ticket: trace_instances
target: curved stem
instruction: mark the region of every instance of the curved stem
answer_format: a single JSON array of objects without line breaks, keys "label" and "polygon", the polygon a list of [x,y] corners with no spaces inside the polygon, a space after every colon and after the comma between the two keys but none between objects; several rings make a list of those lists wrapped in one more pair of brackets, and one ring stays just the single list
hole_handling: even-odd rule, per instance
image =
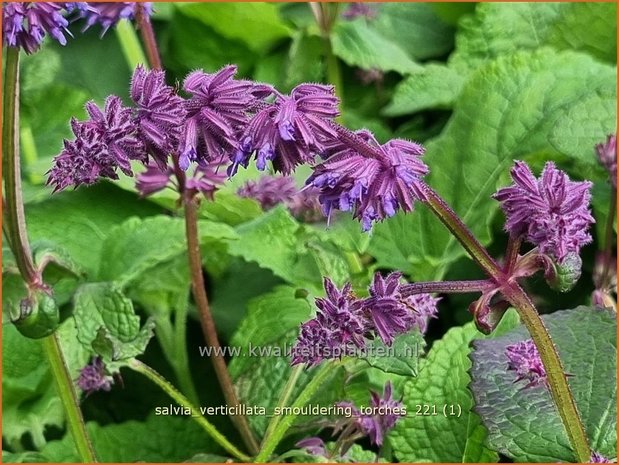
[{"label": "curved stem", "polygon": [[502,288],[502,292],[505,297],[517,310],[523,323],[529,332],[538,351],[547,375],[548,384],[555,404],[559,412],[563,424],[566,429],[569,440],[578,462],[587,464],[591,458],[591,451],[585,431],[565,374],[559,355],[543,322],[530,298],[517,283],[512,282]]},{"label": "curved stem", "polygon": [[4,79],[3,100],[2,155],[2,166],[4,185],[4,194],[6,206],[3,210],[3,216],[8,241],[16,261],[17,266],[25,282],[30,286],[42,284],[40,275],[34,265],[27,234],[22,194],[21,179],[19,135],[19,49],[14,47],[5,47],[6,57],[6,71]]},{"label": "curved stem", "polygon": [[[257,463],[265,463],[269,458],[286,433],[298,416],[298,414],[292,413],[283,417],[278,423],[270,437],[266,439],[259,453],[253,462]],[[337,365],[336,363],[325,363],[306,386],[291,406],[291,411],[298,410],[307,404],[312,398],[325,381],[332,371]]]},{"label": "curved stem", "polygon": [[509,237],[505,257],[504,270],[507,275],[511,275],[517,262],[520,249],[522,242],[522,235],[516,236],[510,234]]},{"label": "curved stem", "polygon": [[504,277],[504,273],[498,264],[457,215],[434,190],[424,183],[421,184],[426,197],[425,203],[438,218],[450,231],[466,250],[477,264],[493,279],[499,281]]},{"label": "curved stem", "polygon": [[193,406],[189,400],[182,394],[162,376],[156,371],[140,361],[133,359],[128,366],[135,371],[143,375],[160,387],[167,394],[182,407],[189,409],[192,413],[191,417],[224,449],[238,459],[244,462],[252,460],[240,451],[217,430],[218,429],[199,413],[199,409]]},{"label": "curved stem", "polygon": [[58,394],[61,399],[65,411],[68,427],[74,440],[79,457],[83,463],[95,463],[96,459],[95,454],[86,429],[79,405],[79,401],[56,334],[55,333],[43,339],[43,346],[51,368],[56,385]]},{"label": "curved stem", "polygon": [[403,297],[407,297],[418,294],[427,293],[482,293],[497,287],[493,280],[472,280],[470,281],[449,281],[427,282],[419,282],[402,285],[400,291]]},{"label": "curved stem", "polygon": [[[214,348],[212,360],[218,380],[223,392],[227,405],[232,406],[240,405],[224,359],[219,349],[220,345],[217,334],[214,320],[211,313],[202,272],[202,266],[199,243],[197,205],[197,200],[190,192],[186,192],[183,198],[185,216],[186,234],[190,272],[192,279],[192,290],[199,314],[204,336],[208,345]],[[242,415],[233,415],[231,418],[251,453],[257,453],[258,445],[249,426],[246,416]]]}]

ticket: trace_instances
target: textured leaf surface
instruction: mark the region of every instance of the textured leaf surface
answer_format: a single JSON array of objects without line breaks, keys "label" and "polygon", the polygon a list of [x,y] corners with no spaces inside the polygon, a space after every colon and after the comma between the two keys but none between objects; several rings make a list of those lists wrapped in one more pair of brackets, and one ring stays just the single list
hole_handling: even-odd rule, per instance
[{"label": "textured leaf surface", "polygon": [[[473,404],[472,395],[468,389],[470,361],[468,357],[470,350],[469,345],[472,340],[487,337],[476,330],[472,322],[463,326],[450,329],[440,341],[435,342],[422,364],[418,377],[408,380],[404,385],[404,394],[403,401],[407,408],[407,417],[399,421],[388,437],[398,460],[404,462],[494,462],[498,460],[497,454],[484,446],[486,432],[477,414],[471,411]],[[495,333],[500,334],[517,325],[518,317],[514,311],[507,313]],[[461,416],[443,416],[443,405],[454,405],[456,409],[461,408]],[[435,405],[438,415],[423,415],[426,405],[430,406],[429,413]]]},{"label": "textured leaf surface", "polygon": [[[488,445],[517,462],[569,462],[575,460],[568,439],[548,389],[542,386],[524,388],[526,381],[516,382],[514,372],[505,370],[508,364],[505,352],[507,345],[530,338],[525,328],[521,326],[503,336],[490,340],[478,340],[473,343],[474,349],[472,353],[471,387],[476,401],[475,411],[481,416],[483,423],[489,430]],[[617,408],[616,355],[616,314],[610,311],[588,307],[579,307],[575,309],[559,311],[542,317],[558,350],[566,372],[570,374],[568,380],[593,450],[607,457],[615,458],[617,437],[616,412]]]},{"label": "textured leaf surface", "polygon": [[393,342],[392,346],[388,347],[378,337],[368,345],[368,356],[363,358],[369,365],[385,372],[404,376],[415,377],[418,373],[419,357],[423,355],[423,350],[425,346],[425,341],[422,334],[418,330],[414,330],[396,337]]},{"label": "textured leaf surface", "polygon": [[135,314],[132,303],[122,292],[117,283],[104,283],[84,284],[77,290],[74,301],[74,318],[76,323],[78,339],[82,345],[93,350],[103,356],[108,360],[117,361],[125,360],[143,353],[152,335],[154,325],[152,321],[147,321],[144,326],[140,329],[140,318]]},{"label": "textured leaf surface", "polygon": [[[586,55],[570,52],[557,53],[546,49],[532,53],[524,52],[498,59],[482,67],[472,75],[464,89],[454,113],[442,135],[428,143],[425,161],[432,169],[427,182],[439,192],[484,244],[490,241],[489,225],[498,209],[498,203],[490,197],[504,183],[514,159],[522,159],[534,155],[539,159],[551,159],[564,155],[550,141],[560,136],[570,137],[571,125],[563,126],[561,117],[575,108],[583,109],[583,101],[595,102],[595,95],[615,95],[616,72],[613,67],[599,63]],[[418,211],[407,215],[400,214],[376,226],[369,251],[377,258],[379,266],[403,270],[417,280],[440,277],[449,263],[463,254],[463,250],[426,208],[419,206]],[[592,153],[588,140],[571,138],[578,145],[570,147],[570,152]],[[598,130],[602,134],[613,119],[608,115]],[[599,110],[596,105],[586,110],[591,114]]]}]

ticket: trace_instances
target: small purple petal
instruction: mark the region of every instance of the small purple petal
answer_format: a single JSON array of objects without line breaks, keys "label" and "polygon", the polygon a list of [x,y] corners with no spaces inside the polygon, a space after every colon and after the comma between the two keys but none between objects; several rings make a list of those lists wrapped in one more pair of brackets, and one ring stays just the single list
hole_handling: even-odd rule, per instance
[{"label": "small purple petal", "polygon": [[508,370],[516,371],[516,378],[514,382],[525,380],[529,382],[524,388],[547,384],[547,376],[538,351],[532,340],[526,340],[508,346],[505,351],[508,361]]}]

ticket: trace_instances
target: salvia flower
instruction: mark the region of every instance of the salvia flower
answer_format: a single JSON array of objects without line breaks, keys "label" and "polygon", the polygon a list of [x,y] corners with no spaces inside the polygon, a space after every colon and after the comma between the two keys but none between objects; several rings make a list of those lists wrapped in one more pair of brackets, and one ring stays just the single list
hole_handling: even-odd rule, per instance
[{"label": "salvia flower", "polygon": [[82,122],[72,119],[71,126],[75,137],[74,141],[64,141],[64,147],[61,153],[54,159],[54,163],[50,171],[47,183],[54,186],[54,192],[62,190],[71,185],[76,187],[82,184],[91,185],[103,176],[112,179],[118,179],[116,172],[118,168],[128,175],[133,175],[129,161],[135,160],[146,163],[147,156],[144,146],[136,135],[137,129],[132,118],[132,109],[123,106],[119,97],[111,96],[106,100],[104,111],[91,101],[86,104],[86,110],[90,117],[88,121]]},{"label": "salvia flower", "polygon": [[297,442],[295,446],[301,449],[303,449],[311,455],[316,456],[327,457],[327,453],[326,446],[324,442],[321,438],[317,437],[310,437]]},{"label": "salvia flower", "polygon": [[324,154],[326,161],[314,167],[314,172],[305,183],[320,189],[321,193],[319,198],[323,206],[323,212],[328,218],[334,209],[353,212],[353,216],[361,221],[364,232],[371,229],[373,223],[395,215],[398,209],[408,212],[413,211],[415,200],[425,200],[425,195],[422,186],[422,179],[429,171],[427,167],[420,159],[424,152],[424,148],[413,142],[396,139],[392,140],[381,146],[368,131],[363,130],[351,135],[358,143],[370,145],[380,156],[372,158],[362,154],[341,140],[328,146]]},{"label": "salvia flower", "polygon": [[594,451],[591,456],[590,463],[613,463],[613,461]]},{"label": "salvia flower", "polygon": [[145,143],[148,150],[153,156],[158,165],[163,169],[167,166],[169,153],[177,150],[186,114],[183,99],[177,95],[172,87],[165,84],[164,72],[159,70],[146,71],[142,66],[138,66],[135,71],[131,82],[130,95],[137,108],[137,115],[135,120],[140,136]]},{"label": "salvia flower", "polygon": [[300,335],[295,346],[292,351],[292,364],[306,363],[310,366],[315,365],[326,359],[338,358],[355,353],[357,349],[364,348],[366,344],[364,337],[366,330],[366,323],[361,311],[361,301],[354,296],[351,291],[351,284],[346,284],[340,291],[329,278],[325,278],[324,283],[326,298],[315,299],[318,310],[316,317],[302,325]]},{"label": "salvia flower", "polygon": [[266,211],[274,207],[279,204],[284,204],[295,218],[308,223],[321,221],[324,217],[321,212],[321,207],[318,200],[318,190],[314,188],[297,189],[293,178],[289,176],[272,176],[266,175],[255,181],[247,181],[243,186],[238,189],[237,193],[240,197],[251,198],[255,199],[261,205],[262,209]]},{"label": "salvia flower", "polygon": [[215,161],[208,164],[197,165],[192,176],[188,176],[186,180],[186,188],[201,193],[206,199],[213,200],[214,194],[224,182],[228,178],[222,166],[227,163],[224,161]]},{"label": "salvia flower", "polygon": [[515,371],[516,377],[515,382],[525,380],[529,382],[524,388],[547,384],[547,376],[538,351],[533,341],[529,339],[507,346],[505,353],[508,360],[508,370]]},{"label": "salvia flower", "polygon": [[233,158],[233,164],[228,171],[231,176],[235,174],[239,165],[247,168],[253,154],[255,154],[257,169],[265,170],[268,161],[272,161],[274,170],[289,175],[297,165],[312,162],[315,154],[322,150],[325,137],[334,138],[336,134],[330,123],[338,114],[338,100],[334,93],[333,86],[314,84],[300,84],[294,88],[289,96],[278,94],[274,103],[259,110],[254,116],[245,130],[240,140],[240,144]]},{"label": "salvia flower", "polygon": [[581,247],[592,241],[588,229],[594,221],[589,208],[591,183],[587,181],[583,182],[572,182],[564,172],[557,169],[552,161],[547,163],[540,178],[536,178],[526,163],[517,161],[511,173],[514,184],[509,187],[500,189],[493,197],[500,202],[507,219],[505,229],[513,235],[524,235],[527,240],[538,247],[541,253],[546,254],[561,262],[570,254],[578,255]]},{"label": "salvia flower", "polygon": [[105,391],[110,391],[113,383],[113,377],[106,374],[105,365],[101,357],[93,357],[90,363],[81,369],[77,382],[77,386],[88,395],[94,392],[102,390]]},{"label": "salvia flower", "polygon": [[239,134],[248,123],[248,112],[255,108],[259,101],[271,93],[271,87],[243,80],[233,80],[237,67],[230,65],[223,68],[216,73],[208,74],[200,70],[190,73],[184,80],[183,89],[192,96],[185,104],[188,113],[180,149],[181,157],[181,165],[185,170],[192,161],[202,162],[231,157],[240,148]]},{"label": "salvia flower", "polygon": [[607,140],[603,143],[597,144],[595,147],[598,158],[602,165],[605,167],[609,174],[611,182],[616,189],[617,185],[617,142],[616,135],[608,135]]},{"label": "salvia flower", "polygon": [[2,2],[3,37],[4,45],[11,47],[19,47],[29,54],[36,52],[40,47],[46,35],[49,35],[63,45],[67,42],[66,35],[72,36],[67,28],[68,20],[62,15],[66,13],[65,4],[52,2]]},{"label": "salvia flower", "polygon": [[[83,29],[85,30],[96,24],[102,25],[102,35],[111,27],[115,26],[121,19],[134,20],[136,16],[138,6],[140,2],[88,2],[86,8],[82,7],[75,8],[79,17],[84,19],[86,23]],[[142,7],[143,14],[150,16],[153,10],[151,2],[141,2]]]},{"label": "salvia flower", "polygon": [[155,163],[152,162],[147,165],[146,170],[136,176],[136,187],[141,197],[146,197],[167,188],[171,180],[173,173],[173,169],[170,165],[162,169]]}]

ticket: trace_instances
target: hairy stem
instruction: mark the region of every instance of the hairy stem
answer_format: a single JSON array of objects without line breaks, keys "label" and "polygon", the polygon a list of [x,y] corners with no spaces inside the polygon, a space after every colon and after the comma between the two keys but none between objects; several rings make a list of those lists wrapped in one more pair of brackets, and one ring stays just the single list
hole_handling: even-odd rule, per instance
[{"label": "hairy stem", "polygon": [[76,449],[80,458],[83,463],[95,463],[96,459],[94,451],[88,435],[79,405],[79,401],[69,371],[62,353],[62,350],[56,333],[55,333],[43,339],[43,344],[44,350],[49,362],[56,385],[58,395],[61,399],[64,409],[69,430],[75,442]]},{"label": "hairy stem", "polygon": [[517,310],[523,323],[529,332],[538,351],[547,375],[548,384],[555,404],[567,433],[569,440],[578,462],[587,464],[591,458],[591,451],[585,431],[565,374],[559,355],[543,322],[530,298],[517,283],[512,282],[502,288],[503,295]]},{"label": "hairy stem", "polygon": [[482,293],[495,287],[497,285],[491,280],[472,280],[470,281],[448,281],[426,282],[420,282],[412,283],[401,286],[401,293],[403,297],[407,297],[418,294],[427,293]]},{"label": "hairy stem", "polygon": [[252,459],[240,451],[205,418],[199,414],[200,410],[191,404],[192,403],[161,375],[153,369],[138,360],[132,359],[129,364],[130,368],[146,377],[157,385],[176,402],[181,406],[188,409],[192,412],[191,418],[198,423],[206,432],[212,438],[223,448],[235,457],[243,462],[247,462]]},{"label": "hairy stem", "polygon": [[[261,450],[253,462],[257,463],[265,463],[270,457],[279,443],[280,443],[286,433],[298,416],[299,415],[291,414],[282,417],[274,429],[272,434],[265,440]],[[298,410],[307,404],[326,380],[333,370],[338,365],[335,363],[330,363],[326,362],[319,370],[299,395],[291,406],[292,410]]]},{"label": "hairy stem", "polygon": [[141,35],[143,41],[150,66],[154,69],[162,70],[162,63],[156,41],[154,32],[150,18],[146,12],[143,4],[138,2],[137,9],[136,18]]},{"label": "hairy stem", "polygon": [[[286,405],[295,387],[297,382],[303,371],[304,367],[303,365],[298,365],[293,368],[292,372],[280,394],[280,396],[276,408],[280,408]],[[263,445],[267,443],[273,431],[281,418],[280,416],[274,415],[271,419],[267,427],[262,443]]]},{"label": "hairy stem", "polygon": [[426,184],[421,184],[427,199],[425,203],[438,218],[450,231],[461,244],[477,264],[494,280],[499,281],[503,278],[504,274],[501,268],[457,215],[435,191]]},{"label": "hairy stem", "polygon": [[[27,234],[22,194],[19,143],[19,48],[6,47],[6,70],[3,93],[3,126],[2,130],[3,142],[2,162],[4,185],[3,214],[3,230],[6,234],[20,273],[28,288],[43,288],[44,284],[40,273],[36,268],[33,261]],[[69,429],[74,439],[79,456],[84,463],[95,463],[96,459],[83,419],[76,393],[56,333],[43,339],[43,348],[48,359],[57,388],[66,416]]]},{"label": "hairy stem", "polygon": [[20,159],[19,132],[19,49],[14,47],[6,47],[6,68],[3,93],[2,166],[4,185],[4,194],[6,206],[3,210],[4,223],[8,241],[16,261],[17,267],[25,282],[30,286],[37,286],[42,285],[40,273],[36,269],[33,261],[27,234],[22,194]]},{"label": "hairy stem", "polygon": [[517,261],[520,249],[522,242],[522,236],[515,236],[511,234],[509,236],[505,257],[504,270],[505,274],[510,275],[514,269]]},{"label": "hairy stem", "polygon": [[[202,272],[202,266],[199,243],[197,201],[189,191],[184,194],[184,205],[186,232],[190,273],[192,278],[192,288],[194,297],[198,310],[204,336],[208,345],[214,348],[212,360],[218,380],[223,392],[226,403],[230,406],[238,406],[239,402],[224,359],[219,349],[220,345],[218,338],[214,320],[211,313]],[[257,453],[258,445],[250,428],[246,417],[242,415],[230,416],[242,436],[244,442],[252,454]]]}]

